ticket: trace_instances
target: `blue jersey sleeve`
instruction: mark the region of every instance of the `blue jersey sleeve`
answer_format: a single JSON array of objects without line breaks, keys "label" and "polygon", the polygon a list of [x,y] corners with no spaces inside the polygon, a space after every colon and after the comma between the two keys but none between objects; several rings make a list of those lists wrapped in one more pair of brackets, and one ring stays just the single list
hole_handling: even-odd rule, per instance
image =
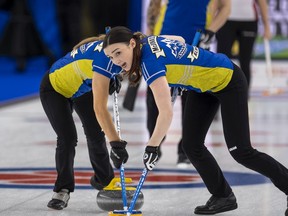
[{"label": "blue jersey sleeve", "polygon": [[[147,44],[147,45],[142,47],[142,55],[141,68],[142,74],[144,79],[147,83],[149,85],[155,80],[160,77],[166,75],[166,67],[162,59],[158,57],[165,55],[165,54],[162,49],[158,46],[157,45],[153,46],[147,46],[150,43],[148,39],[145,43]],[[152,37],[155,38],[157,37]]]},{"label": "blue jersey sleeve", "polygon": [[102,49],[100,52],[95,52],[95,56],[92,63],[93,69],[94,72],[99,73],[109,78],[110,79],[117,74],[119,74],[122,70],[122,68],[121,67],[114,64],[112,62],[105,54]]},{"label": "blue jersey sleeve", "polygon": [[149,85],[158,78],[162,76],[165,76],[166,72],[166,69],[164,65],[162,65],[155,61],[146,61],[148,62],[143,61],[141,65],[142,74],[144,79],[147,83]]}]

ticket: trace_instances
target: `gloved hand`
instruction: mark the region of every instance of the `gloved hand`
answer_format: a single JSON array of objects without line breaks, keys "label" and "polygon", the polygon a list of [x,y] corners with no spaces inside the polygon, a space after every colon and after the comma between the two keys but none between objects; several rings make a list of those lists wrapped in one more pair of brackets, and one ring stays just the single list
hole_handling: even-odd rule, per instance
[{"label": "gloved hand", "polygon": [[129,156],[128,153],[125,148],[127,144],[127,142],[122,140],[120,141],[111,141],[110,144],[112,148],[111,149],[110,153],[110,157],[115,167],[115,168],[119,169],[122,163],[126,163],[128,159]]},{"label": "gloved hand", "polygon": [[116,91],[118,93],[120,92],[121,86],[121,81],[123,80],[122,75],[119,74],[115,76],[110,79],[109,90],[109,95],[111,95]]},{"label": "gloved hand", "polygon": [[211,43],[213,38],[215,34],[215,33],[211,31],[206,29],[205,32],[202,33],[200,39],[199,44],[198,46],[204,49],[209,50],[210,48]]},{"label": "gloved hand", "polygon": [[145,152],[143,156],[143,161],[146,168],[146,169],[151,171],[154,167],[155,166],[157,161],[158,161],[158,148],[160,147],[148,146],[145,148]]}]

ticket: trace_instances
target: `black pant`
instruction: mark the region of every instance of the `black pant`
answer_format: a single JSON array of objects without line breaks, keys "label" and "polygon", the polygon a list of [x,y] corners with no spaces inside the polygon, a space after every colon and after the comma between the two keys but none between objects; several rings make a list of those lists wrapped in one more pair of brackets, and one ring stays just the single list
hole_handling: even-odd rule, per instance
[{"label": "black pant", "polygon": [[239,60],[240,66],[244,73],[248,82],[248,86],[250,86],[251,80],[251,72],[250,65],[252,57],[254,44],[256,37],[257,37],[258,25],[257,21],[227,21],[221,29],[216,33],[217,43],[217,52],[226,54],[227,56],[231,58],[233,57],[231,53],[232,45],[236,39],[239,43],[239,52],[238,56],[237,56]]},{"label": "black pant", "polygon": [[198,93],[190,90],[187,99],[184,114],[185,116],[183,124],[183,148],[186,154],[202,178],[210,193],[216,196],[224,197],[229,195],[232,191],[215,159],[207,149],[204,143],[206,135],[220,104],[221,104],[221,111],[224,135],[226,143],[230,153],[235,160],[246,167],[260,173],[269,178],[273,182],[275,186],[288,195],[288,170],[284,166],[274,159],[266,154],[258,151],[251,146],[249,128],[248,105],[248,86],[244,74],[238,66],[234,65],[234,71],[232,79],[226,88],[216,93]]},{"label": "black pant", "polygon": [[114,172],[109,160],[109,155],[106,144],[105,136],[96,118],[93,107],[93,96],[91,91],[73,100],[65,98],[65,97],[55,91],[51,85],[48,74],[47,72],[43,79],[40,88],[40,97],[43,108],[57,136],[57,144],[55,157],[56,161],[57,178],[53,191],[58,192],[62,189],[67,189],[71,192],[73,192],[75,187],[74,171],[73,169],[74,165],[75,149],[77,145],[77,133],[72,114],[74,108],[81,121],[86,136],[88,147],[90,161],[92,165],[96,177],[99,182],[106,185],[111,181],[114,176]]}]

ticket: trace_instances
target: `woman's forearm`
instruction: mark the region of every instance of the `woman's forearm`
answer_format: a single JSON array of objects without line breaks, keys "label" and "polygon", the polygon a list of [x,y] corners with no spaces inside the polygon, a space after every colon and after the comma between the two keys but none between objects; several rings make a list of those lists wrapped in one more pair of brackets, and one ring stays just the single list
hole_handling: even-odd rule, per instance
[{"label": "woman's forearm", "polygon": [[121,140],[116,130],[110,113],[107,106],[109,94],[108,95],[109,89],[109,85],[110,79],[100,74],[94,72],[92,81],[93,99],[93,104],[94,110],[97,120],[109,141],[117,141]]}]

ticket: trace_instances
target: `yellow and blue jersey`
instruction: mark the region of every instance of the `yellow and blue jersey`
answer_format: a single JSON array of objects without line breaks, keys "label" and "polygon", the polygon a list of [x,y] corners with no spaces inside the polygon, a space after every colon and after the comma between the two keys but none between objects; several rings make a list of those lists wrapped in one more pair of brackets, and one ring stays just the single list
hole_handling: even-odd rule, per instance
[{"label": "yellow and blue jersey", "polygon": [[231,80],[233,72],[233,65],[230,59],[226,55],[212,52],[174,40],[171,40],[163,37],[155,36],[151,36],[143,40],[141,65],[142,75],[149,86],[155,79],[165,75],[170,87],[181,87],[189,90],[193,90],[199,92],[216,92],[225,88]]},{"label": "yellow and blue jersey", "polygon": [[179,35],[183,37],[187,43],[191,44],[193,38],[195,34],[198,29],[204,30],[209,24],[211,20],[211,16],[208,12],[208,6],[211,0],[168,0],[168,3],[162,7],[162,9],[154,30],[153,35]]},{"label": "yellow and blue jersey", "polygon": [[67,98],[75,98],[80,96],[92,90],[92,82],[93,70],[100,71],[104,73],[109,73],[111,74],[118,73],[122,70],[120,67],[113,64],[111,60],[107,57],[103,51],[102,45],[103,41],[94,41],[80,46],[77,50],[73,50],[57,61],[51,66],[49,73],[49,77],[51,84],[56,91]]}]

